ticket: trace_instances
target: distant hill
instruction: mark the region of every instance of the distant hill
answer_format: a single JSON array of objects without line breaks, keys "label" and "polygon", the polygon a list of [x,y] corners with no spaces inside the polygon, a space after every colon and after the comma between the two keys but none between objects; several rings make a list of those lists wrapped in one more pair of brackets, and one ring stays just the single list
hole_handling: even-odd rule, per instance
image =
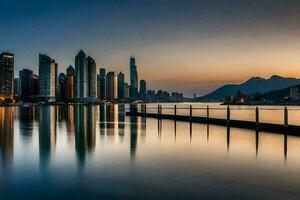
[{"label": "distant hill", "polygon": [[227,84],[204,96],[197,98],[198,101],[224,101],[227,96],[232,96],[236,95],[237,91],[239,90],[244,94],[250,94],[259,93],[263,94],[272,91],[283,89],[291,86],[300,84],[300,79],[292,78],[287,78],[275,75],[274,75],[268,79],[266,79],[259,77],[253,77],[241,84]]}]

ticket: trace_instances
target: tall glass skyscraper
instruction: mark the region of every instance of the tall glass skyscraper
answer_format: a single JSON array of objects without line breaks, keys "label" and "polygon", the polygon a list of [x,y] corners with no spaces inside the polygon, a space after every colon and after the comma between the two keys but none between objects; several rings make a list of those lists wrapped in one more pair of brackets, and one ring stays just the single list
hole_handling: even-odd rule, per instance
[{"label": "tall glass skyscraper", "polygon": [[46,55],[42,54],[39,54],[39,93],[42,98],[46,101],[55,101],[56,92],[57,84],[57,63],[55,63],[55,60]]},{"label": "tall glass skyscraper", "polygon": [[118,98],[117,83],[117,78],[114,72],[108,72],[106,76],[106,99],[109,100],[116,100]]},{"label": "tall glass skyscraper", "polygon": [[97,95],[97,78],[96,67],[96,63],[94,59],[89,56],[88,56],[86,60],[88,71],[88,95],[89,99],[94,100],[96,99]]},{"label": "tall glass skyscraper", "polygon": [[75,58],[75,69],[77,77],[77,88],[76,97],[80,99],[81,98],[86,98],[88,95],[88,75],[86,59],[86,55],[81,49],[80,51]]},{"label": "tall glass skyscraper", "polygon": [[100,68],[100,92],[99,96],[100,100],[105,100],[106,98],[106,72],[105,68]]},{"label": "tall glass skyscraper", "polygon": [[119,99],[123,99],[124,97],[124,91],[125,77],[123,73],[121,72],[120,72],[117,77],[118,81],[118,97]]},{"label": "tall glass skyscraper", "polygon": [[8,53],[3,53],[1,54],[0,55],[0,96],[1,100],[7,99],[11,99],[12,101],[14,94],[14,86],[13,88],[14,80],[14,54]]},{"label": "tall glass skyscraper", "polygon": [[136,64],[135,59],[132,55],[130,58],[130,97],[134,99],[136,99],[138,95],[138,77],[137,68]]}]

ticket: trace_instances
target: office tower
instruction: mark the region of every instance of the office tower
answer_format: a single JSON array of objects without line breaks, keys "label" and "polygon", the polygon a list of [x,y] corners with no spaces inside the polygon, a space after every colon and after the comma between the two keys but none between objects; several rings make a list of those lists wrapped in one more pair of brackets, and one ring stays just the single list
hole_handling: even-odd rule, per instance
[{"label": "office tower", "polygon": [[87,87],[88,91],[87,96],[88,96],[90,100],[95,100],[97,96],[97,89],[96,91],[97,82],[96,75],[97,77],[96,70],[96,61],[95,63],[94,59],[89,56],[86,58],[86,62],[88,71]]},{"label": "office tower", "polygon": [[13,88],[14,80],[14,54],[3,52],[5,53],[0,54],[0,100],[3,100],[8,99],[13,100],[14,92],[14,86]]},{"label": "office tower", "polygon": [[59,92],[58,98],[59,96],[59,100],[64,101],[66,100],[66,79],[67,79],[65,74],[64,73],[60,73],[58,77],[58,87],[59,91],[58,94]]},{"label": "office tower", "polygon": [[20,78],[15,78],[14,81],[14,94],[15,96],[19,96],[20,94]]},{"label": "office tower", "polygon": [[67,100],[69,101],[73,100],[74,96],[75,98],[76,90],[76,73],[74,68],[70,65],[67,69],[66,71],[67,75],[67,84],[66,88],[67,86],[66,92]]},{"label": "office tower", "polygon": [[32,94],[33,85],[32,81],[33,75],[33,71],[28,69],[24,69],[19,72],[20,84],[20,96],[23,101],[29,100],[29,98]]},{"label": "office tower", "polygon": [[134,99],[136,99],[138,94],[138,78],[137,67],[135,61],[135,59],[132,55],[130,58],[130,97]]},{"label": "office tower", "polygon": [[146,83],[146,81],[144,80],[140,80],[140,87],[139,96],[141,99],[145,99],[146,95],[147,88]]},{"label": "office tower", "polygon": [[80,99],[85,98],[88,96],[88,70],[86,61],[86,55],[81,49],[80,51],[75,58],[75,69],[77,77],[77,88],[76,97]]},{"label": "office tower", "polygon": [[128,83],[125,82],[124,85],[124,98],[127,99],[130,97],[130,85],[129,87]]},{"label": "office tower", "polygon": [[57,63],[55,63],[55,60],[46,55],[40,54],[39,57],[39,93],[42,98],[47,101],[55,101],[56,92],[57,86]]},{"label": "office tower", "polygon": [[97,74],[97,95],[96,95],[99,100],[100,97],[100,76],[101,75]]},{"label": "office tower", "polygon": [[35,74],[33,74],[32,77],[32,97],[38,96],[39,94],[39,76]]},{"label": "office tower", "polygon": [[117,93],[118,92],[117,89],[117,77],[116,77],[114,72],[108,72],[106,76],[106,99],[109,100],[114,100],[118,98]]},{"label": "office tower", "polygon": [[99,96],[100,100],[105,100],[106,98],[106,72],[105,68],[100,68],[100,92]]},{"label": "office tower", "polygon": [[119,99],[123,99],[124,97],[124,89],[125,77],[123,73],[121,72],[120,72],[117,77],[118,81],[118,88],[117,86],[118,90],[118,97]]}]

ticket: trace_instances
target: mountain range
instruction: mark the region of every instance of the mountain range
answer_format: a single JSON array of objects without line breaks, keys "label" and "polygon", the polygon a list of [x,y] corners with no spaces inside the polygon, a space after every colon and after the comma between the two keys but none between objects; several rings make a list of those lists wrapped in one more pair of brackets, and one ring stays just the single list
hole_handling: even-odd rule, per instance
[{"label": "mountain range", "polygon": [[243,83],[239,84],[227,84],[223,86],[204,96],[197,98],[197,101],[224,101],[227,96],[232,96],[236,95],[238,90],[240,90],[242,94],[251,94],[258,93],[263,94],[271,91],[280,90],[291,86],[300,84],[300,79],[294,78],[289,78],[283,77],[276,75],[274,75],[267,79],[266,79],[259,77],[253,77]]}]

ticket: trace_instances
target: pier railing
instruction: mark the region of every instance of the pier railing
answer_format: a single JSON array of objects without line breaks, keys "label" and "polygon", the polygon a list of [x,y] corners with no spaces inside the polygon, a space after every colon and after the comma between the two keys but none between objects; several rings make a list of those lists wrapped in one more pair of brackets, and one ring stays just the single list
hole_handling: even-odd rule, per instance
[{"label": "pier railing", "polygon": [[227,121],[227,125],[228,123],[235,124],[244,123],[243,127],[244,126],[252,126],[262,127],[265,125],[271,126],[290,127],[299,127],[300,131],[300,108],[296,107],[279,107],[253,106],[249,107],[237,106],[222,106],[218,107],[208,106],[182,105],[153,105],[142,104],[138,105],[135,105],[131,107],[129,114],[133,115],[135,112],[139,115],[158,118],[172,119],[177,120],[177,119],[187,121],[189,118],[191,122],[196,121],[207,122],[212,123],[216,122],[224,125]]}]

